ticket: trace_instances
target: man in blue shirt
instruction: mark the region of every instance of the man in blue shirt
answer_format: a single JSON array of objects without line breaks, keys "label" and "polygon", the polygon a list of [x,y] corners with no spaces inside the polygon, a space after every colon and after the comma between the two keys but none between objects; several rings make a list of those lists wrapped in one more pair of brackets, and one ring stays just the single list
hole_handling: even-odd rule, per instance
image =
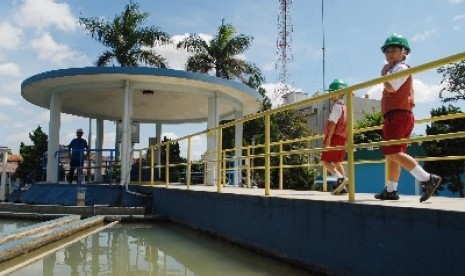
[{"label": "man in blue shirt", "polygon": [[88,148],[87,141],[82,138],[83,131],[80,127],[76,132],[77,138],[74,138],[70,143],[68,147],[70,152],[70,168],[68,178],[68,182],[71,184],[74,176],[74,171],[77,167],[78,171],[78,183],[81,183],[80,179],[82,174],[82,169],[84,160],[88,153]]}]

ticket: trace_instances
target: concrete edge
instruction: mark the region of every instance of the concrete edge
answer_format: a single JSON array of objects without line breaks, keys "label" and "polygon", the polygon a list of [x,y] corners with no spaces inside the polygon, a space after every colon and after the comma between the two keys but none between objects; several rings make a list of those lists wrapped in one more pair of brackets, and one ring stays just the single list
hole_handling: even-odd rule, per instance
[{"label": "concrete edge", "polygon": [[50,229],[41,234],[43,236],[33,236],[23,237],[17,240],[1,245],[0,246],[0,262],[10,259],[17,256],[28,252],[38,248],[44,245],[71,235],[78,232],[83,229],[88,228],[100,223],[104,223],[105,216],[93,216],[95,217],[90,217],[83,220],[73,222]]},{"label": "concrete edge", "polygon": [[0,233],[0,245],[16,240],[28,235],[33,235],[37,233],[45,231],[55,227],[61,226],[65,224],[81,220],[81,216],[77,215],[68,215],[51,220],[46,221],[32,225],[27,227],[19,228],[9,232]]}]

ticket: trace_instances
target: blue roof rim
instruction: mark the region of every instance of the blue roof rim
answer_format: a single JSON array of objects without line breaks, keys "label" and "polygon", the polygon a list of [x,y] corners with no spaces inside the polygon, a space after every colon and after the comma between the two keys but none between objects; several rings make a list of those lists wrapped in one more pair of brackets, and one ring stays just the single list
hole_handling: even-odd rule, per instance
[{"label": "blue roof rim", "polygon": [[231,87],[241,91],[250,95],[258,100],[262,101],[262,96],[257,91],[242,83],[229,80],[204,74],[180,70],[162,68],[142,67],[84,67],[80,68],[74,68],[60,69],[48,71],[34,75],[24,80],[21,85],[21,90],[30,85],[43,80],[55,78],[64,77],[83,75],[114,74],[142,75],[153,76],[160,76],[182,78],[211,83]]}]

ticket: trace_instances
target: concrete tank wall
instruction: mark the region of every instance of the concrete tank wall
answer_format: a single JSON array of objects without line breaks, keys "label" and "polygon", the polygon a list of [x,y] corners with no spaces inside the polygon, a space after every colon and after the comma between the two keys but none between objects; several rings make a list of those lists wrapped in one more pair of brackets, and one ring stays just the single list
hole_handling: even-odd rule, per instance
[{"label": "concrete tank wall", "polygon": [[328,201],[308,199],[295,199],[210,192],[160,188],[156,187],[153,193],[153,208],[157,214],[167,216],[172,221],[192,227],[305,267],[314,271],[334,275],[463,275],[463,269],[460,265],[463,259],[465,239],[465,213],[448,211],[414,208],[372,205],[342,201]]}]

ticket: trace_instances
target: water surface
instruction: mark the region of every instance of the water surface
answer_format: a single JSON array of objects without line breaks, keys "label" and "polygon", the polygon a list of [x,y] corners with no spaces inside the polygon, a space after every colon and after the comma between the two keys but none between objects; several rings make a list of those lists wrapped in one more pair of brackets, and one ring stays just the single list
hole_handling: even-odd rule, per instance
[{"label": "water surface", "polygon": [[155,224],[122,224],[106,229],[101,232],[82,239],[78,242],[55,252],[40,260],[9,274],[17,276],[60,275],[193,275],[201,276],[226,275],[243,276],[274,275],[278,276],[289,275],[312,275],[307,271],[291,266],[276,259],[267,257],[227,242],[176,225],[163,223]]}]

